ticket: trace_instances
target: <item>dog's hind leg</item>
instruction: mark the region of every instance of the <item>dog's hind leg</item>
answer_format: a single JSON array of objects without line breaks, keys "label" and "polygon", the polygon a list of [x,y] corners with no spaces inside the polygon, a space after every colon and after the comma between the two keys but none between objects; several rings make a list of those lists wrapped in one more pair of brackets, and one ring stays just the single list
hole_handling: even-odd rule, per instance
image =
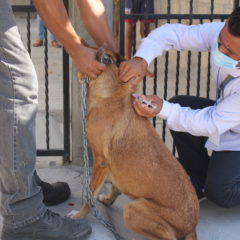
[{"label": "dog's hind leg", "polygon": [[105,194],[101,194],[98,196],[98,200],[107,206],[109,206],[113,204],[116,199],[121,193],[117,187],[112,184],[111,187],[111,189],[107,195]]},{"label": "dog's hind leg", "polygon": [[163,240],[175,240],[181,237],[185,237],[184,240],[197,240],[195,230],[195,225],[192,223],[186,224],[186,220],[184,220],[179,216],[179,212],[176,209],[168,207],[164,207],[150,200],[141,198],[129,203],[129,204],[124,207],[124,220],[127,226],[138,233],[141,234],[150,239]]},{"label": "dog's hind leg", "polygon": [[[102,186],[106,177],[107,177],[108,173],[108,169],[105,167],[103,167],[98,164],[100,161],[99,162],[97,158],[95,158],[94,163],[93,170],[91,178],[90,189],[92,193],[95,198],[97,197]],[[85,217],[89,212],[90,211],[90,207],[88,203],[85,202],[81,208],[80,211],[75,214],[75,215],[71,217],[75,219]]]},{"label": "dog's hind leg", "polygon": [[171,225],[161,216],[161,208],[156,204],[145,199],[137,199],[124,207],[124,220],[127,226],[131,229],[140,234],[141,234],[150,239],[160,240],[172,240],[176,239],[177,235],[175,231]]}]

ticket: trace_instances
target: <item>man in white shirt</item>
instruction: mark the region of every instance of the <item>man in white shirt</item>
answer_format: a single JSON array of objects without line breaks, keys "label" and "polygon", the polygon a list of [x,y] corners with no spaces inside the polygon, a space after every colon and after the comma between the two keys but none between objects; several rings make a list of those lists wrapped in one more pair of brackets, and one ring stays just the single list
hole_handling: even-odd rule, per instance
[{"label": "man in white shirt", "polygon": [[[120,79],[125,82],[130,80],[134,88],[143,79],[148,65],[156,56],[161,56],[163,51],[174,49],[180,51],[188,50],[193,51],[207,51],[211,52],[211,66],[212,76],[216,84],[216,100],[212,100],[191,96],[177,96],[167,101],[155,96],[142,96],[153,103],[157,108],[150,108],[143,104],[135,100],[134,107],[138,114],[145,117],[152,117],[157,116],[165,120],[172,133],[177,148],[180,161],[190,176],[200,198],[203,193],[203,188],[208,199],[223,207],[232,207],[240,204],[240,86],[240,71],[239,67],[240,53],[240,7],[237,7],[232,13],[225,23],[219,22],[215,22],[189,26],[181,24],[166,24],[150,33],[143,41],[135,56],[132,60],[122,63],[120,67]],[[209,157],[206,148],[213,151]]]}]

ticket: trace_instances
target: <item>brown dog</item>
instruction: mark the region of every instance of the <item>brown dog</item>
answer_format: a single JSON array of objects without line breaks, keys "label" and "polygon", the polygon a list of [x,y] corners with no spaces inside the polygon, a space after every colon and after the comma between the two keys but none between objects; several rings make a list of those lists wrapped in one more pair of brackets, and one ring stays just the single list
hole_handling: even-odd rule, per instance
[{"label": "brown dog", "polygon": [[[131,229],[151,239],[171,240],[176,239],[193,240],[197,240],[195,228],[198,220],[199,212],[199,205],[197,197],[188,176],[180,164],[171,153],[164,144],[148,119],[138,116],[135,112],[132,106],[132,90],[129,83],[120,82],[118,76],[118,67],[114,64],[110,64],[105,71],[95,80],[91,80],[89,84],[89,92],[88,99],[89,107],[87,119],[87,129],[88,139],[93,152],[94,158],[93,172],[91,182],[91,190],[96,198],[105,179],[109,176],[113,184],[112,190],[108,196],[101,196],[100,200],[107,204],[112,204],[118,195],[118,189],[122,192],[134,200],[124,207],[124,219],[127,226]],[[89,207],[86,202],[81,209],[73,218],[83,217],[89,212]]]}]

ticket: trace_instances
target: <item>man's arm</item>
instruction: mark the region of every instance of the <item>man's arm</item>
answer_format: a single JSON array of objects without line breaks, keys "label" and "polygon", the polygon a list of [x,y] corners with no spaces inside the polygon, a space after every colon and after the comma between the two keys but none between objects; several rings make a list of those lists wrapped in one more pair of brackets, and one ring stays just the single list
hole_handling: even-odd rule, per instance
[{"label": "man's arm", "polygon": [[[84,75],[87,75],[95,79],[106,67],[105,65],[99,63],[96,59],[96,51],[88,48],[83,45],[80,40],[78,35],[75,31],[69,19],[65,8],[62,0],[53,0],[49,1],[41,0],[33,0],[35,6],[42,18],[47,27],[56,37],[63,45],[66,50],[72,58],[79,71]],[[90,16],[101,22],[106,21],[105,12],[99,15],[97,11],[92,11]],[[82,7],[86,10],[92,7],[94,8],[93,4],[98,0],[92,1],[84,1],[89,3],[88,4],[81,1],[78,2],[78,6]],[[109,35],[112,35],[109,28],[105,30],[109,32],[106,36],[110,39]],[[95,41],[100,38],[100,34],[93,36]],[[94,28],[92,25],[89,31],[93,35]],[[83,14],[83,18],[87,19],[89,17],[87,13]],[[95,24],[95,28],[99,28],[97,21]],[[102,37],[100,41],[105,37],[102,31]],[[105,24],[106,28],[108,27],[107,21]],[[100,0],[97,1],[101,2]]]},{"label": "man's arm", "polygon": [[135,78],[136,80],[131,83],[136,84],[140,83],[138,76],[144,76],[146,71],[146,67],[144,68],[141,66],[145,64],[149,65],[154,58],[161,56],[164,51],[167,51],[172,49],[180,51],[210,51],[211,49],[212,42],[216,40],[216,38],[224,23],[204,23],[206,24],[193,25],[189,26],[181,24],[166,24],[158,28],[153,31],[144,39],[143,39],[141,44],[135,55],[135,58],[127,62],[121,64],[120,69],[120,79],[125,82]]},{"label": "man's arm", "polygon": [[118,47],[117,49],[116,43],[113,37],[109,27],[105,11],[105,9],[101,0],[77,0],[77,2],[79,9],[82,21],[87,30],[98,46],[100,46],[104,43],[106,43],[109,49],[110,49],[115,52],[118,52]]}]

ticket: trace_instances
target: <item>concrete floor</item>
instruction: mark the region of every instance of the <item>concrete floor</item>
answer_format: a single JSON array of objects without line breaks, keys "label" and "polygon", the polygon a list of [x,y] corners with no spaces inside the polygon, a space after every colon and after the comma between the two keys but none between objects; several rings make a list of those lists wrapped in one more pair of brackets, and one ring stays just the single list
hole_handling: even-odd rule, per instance
[{"label": "concrete floor", "polygon": [[[198,240],[240,240],[240,206],[230,209],[224,209],[219,207],[207,200],[205,200],[200,203],[200,216],[199,223],[197,226]],[[69,168],[43,168],[38,171],[42,178],[50,182],[53,182],[57,180],[62,180],[68,182],[70,185],[72,190],[72,194],[71,198],[67,202],[53,208],[55,210],[63,214],[69,213],[70,211],[79,209],[79,206],[81,206],[81,178],[83,174],[80,174],[80,169],[75,167],[71,167]],[[127,239],[145,239],[131,231],[124,225],[122,215],[122,207],[130,201],[125,195],[121,195],[114,204],[114,205],[110,207],[106,207],[99,203],[99,210],[113,222],[118,232]],[[103,235],[97,239],[102,240]],[[73,206],[69,206],[69,203],[73,203]]]},{"label": "concrete floor", "polygon": [[[218,207],[209,201],[205,200],[200,203],[200,218],[197,227],[198,240],[240,240],[240,231],[239,227],[240,225],[240,206],[230,209],[225,209]],[[80,167],[69,166],[67,167],[51,167],[38,169],[38,173],[42,179],[49,182],[62,181],[68,182],[71,188],[72,193],[70,199],[59,205],[50,208],[53,210],[63,215],[66,215],[74,210],[78,210],[82,203],[82,179],[83,175]],[[142,240],[146,239],[131,231],[124,225],[122,215],[122,207],[130,201],[126,196],[121,195],[111,207],[105,207],[104,205],[97,203],[98,208],[105,218],[111,221],[114,225],[118,233],[126,239],[133,239]],[[111,232],[106,229],[90,214],[87,218],[93,222],[93,232],[88,240],[108,240],[115,239]],[[106,191],[108,183],[103,187],[103,191]],[[0,226],[1,224],[1,217],[0,219]]]}]

